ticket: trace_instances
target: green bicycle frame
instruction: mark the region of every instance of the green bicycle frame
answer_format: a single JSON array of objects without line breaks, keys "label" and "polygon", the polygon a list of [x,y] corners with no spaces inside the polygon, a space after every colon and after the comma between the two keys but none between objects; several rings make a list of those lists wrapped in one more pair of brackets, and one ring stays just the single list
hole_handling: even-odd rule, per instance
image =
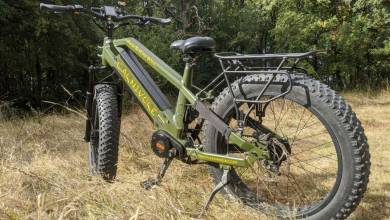
[{"label": "green bicycle frame", "polygon": [[[167,132],[180,143],[184,144],[186,141],[183,136],[183,131],[184,125],[183,120],[186,107],[188,104],[193,106],[198,102],[200,102],[199,98],[188,89],[190,83],[192,71],[192,64],[187,62],[182,76],[174,70],[134,38],[128,38],[113,40],[109,38],[105,38],[101,56],[103,66],[109,66],[115,69],[128,88],[134,94],[153,123],[156,129],[163,130]],[[186,149],[187,155],[193,158],[216,163],[223,165],[247,167],[258,159],[266,158],[265,151],[260,147],[248,142],[235,133],[231,131],[228,136],[229,143],[237,146],[247,152],[245,158],[237,158],[224,155],[203,152],[200,148],[188,147]],[[151,93],[151,88],[146,88],[145,80],[135,73],[143,67],[136,66],[138,61],[134,54],[148,65],[179,90],[178,98],[175,108],[163,106],[161,106],[164,101],[158,100]],[[206,109],[209,114],[214,114],[210,110]],[[225,123],[221,119],[221,123]]]}]

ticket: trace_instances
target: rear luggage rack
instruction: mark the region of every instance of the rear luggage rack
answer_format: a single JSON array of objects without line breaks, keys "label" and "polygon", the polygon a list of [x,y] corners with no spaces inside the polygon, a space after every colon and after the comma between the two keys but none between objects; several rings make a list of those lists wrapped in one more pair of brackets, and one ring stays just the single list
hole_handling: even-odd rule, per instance
[{"label": "rear luggage rack", "polygon": [[[315,50],[303,53],[292,53],[270,54],[243,54],[232,52],[223,52],[215,54],[219,61],[222,71],[218,76],[202,89],[195,87],[198,91],[197,96],[201,97],[203,94],[204,99],[213,98],[212,93],[226,83],[230,93],[233,97],[238,119],[240,115],[238,103],[248,103],[252,110],[257,104],[257,107],[266,107],[266,105],[272,101],[288,94],[292,89],[292,82],[291,73],[308,73],[303,69],[296,66],[303,59],[310,59],[314,57],[316,53]],[[255,74],[270,74],[263,88],[255,99],[239,98],[233,93],[232,85],[231,81],[241,79],[238,86],[241,88],[241,86],[248,83],[243,81],[245,75],[253,75]],[[287,84],[287,88],[279,94],[275,96],[267,98],[266,100],[260,100],[265,93],[270,85],[278,74],[286,75],[288,79]]]},{"label": "rear luggage rack", "polygon": [[313,51],[308,51],[310,52],[300,53],[288,53],[268,54],[243,54],[232,52],[227,52],[215,53],[215,56],[220,59],[253,59],[251,58],[258,59],[265,59],[284,58],[302,58],[312,56],[317,52]]},{"label": "rear luggage rack", "polygon": [[[232,52],[223,52],[214,54],[214,56],[218,58],[222,71],[218,76],[207,85],[201,89],[196,87],[195,88],[199,90],[197,96],[204,94],[210,94],[210,91],[213,91],[219,87],[225,82],[231,90],[231,84],[229,78],[232,75],[236,75],[235,79],[244,76],[242,75],[261,74],[273,74],[266,85],[268,85],[273,81],[274,77],[278,74],[286,74],[289,78],[289,84],[292,83],[289,75],[295,71],[307,73],[304,69],[297,67],[297,64],[303,59],[310,59],[314,57],[316,53],[315,50],[303,53],[292,53],[270,54],[243,54]],[[277,65],[271,66],[270,64],[278,60]],[[277,96],[279,97],[288,93],[289,91]],[[256,64],[262,61],[262,65]],[[235,101],[241,101],[240,99]],[[275,98],[269,101],[276,99]]]}]

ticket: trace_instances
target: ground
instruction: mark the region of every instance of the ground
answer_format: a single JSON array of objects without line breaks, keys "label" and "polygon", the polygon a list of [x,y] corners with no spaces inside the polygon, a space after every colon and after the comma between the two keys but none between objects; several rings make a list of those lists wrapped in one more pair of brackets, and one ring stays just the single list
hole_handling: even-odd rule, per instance
[{"label": "ground", "polygon": [[[212,189],[212,182],[205,165],[188,166],[178,161],[174,162],[161,186],[148,191],[141,189],[140,182],[154,175],[162,161],[154,156],[149,146],[149,139],[153,127],[139,108],[133,108],[123,117],[118,176],[114,183],[107,183],[97,178],[93,178],[88,175],[87,146],[82,139],[85,120],[78,114],[56,114],[4,121],[0,121],[0,219],[170,219],[190,219],[198,214],[205,198]],[[345,96],[363,124],[370,146],[372,166],[369,186],[364,198],[350,219],[390,219],[390,93],[384,93],[374,96],[361,93],[346,93]],[[270,217],[254,212],[238,203],[229,201],[218,195],[204,219],[269,219]]]}]

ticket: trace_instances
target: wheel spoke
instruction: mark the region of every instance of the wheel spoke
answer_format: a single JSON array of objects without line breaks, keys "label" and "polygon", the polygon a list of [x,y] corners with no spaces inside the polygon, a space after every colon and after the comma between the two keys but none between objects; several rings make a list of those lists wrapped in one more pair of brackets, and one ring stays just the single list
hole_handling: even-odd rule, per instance
[{"label": "wheel spoke", "polygon": [[279,127],[281,120],[282,122],[283,117],[285,116],[287,111],[285,111],[285,112],[282,116],[282,112],[284,112],[285,108],[285,99],[283,99],[283,103],[280,114],[275,127],[275,132],[277,132],[278,127],[284,137],[283,130]]},{"label": "wheel spoke", "polygon": [[[323,169],[308,163],[307,162],[296,159],[295,162],[297,163],[291,163],[292,166],[297,166],[297,167],[302,169],[313,174],[317,174],[306,169],[302,168],[301,164],[303,163],[307,165],[316,169],[316,170],[320,170],[322,172],[327,172],[327,171]],[[298,166],[295,164],[299,164]]]},{"label": "wheel spoke", "polygon": [[[296,138],[301,132],[304,128],[305,130],[305,127],[310,119],[311,119],[313,115],[310,115],[309,119],[306,120],[303,126],[304,127],[298,130],[297,128],[297,130],[290,145],[293,146]],[[302,113],[302,116],[303,118],[303,114],[306,110],[305,108]],[[301,122],[301,118],[299,122],[298,126],[298,128]]]},{"label": "wheel spoke", "polygon": [[[298,188],[293,188],[297,191],[295,192],[302,192],[299,194],[304,195],[305,199],[309,199],[308,198],[304,191],[297,182],[297,181],[294,176],[291,175],[291,173],[289,173],[287,174],[288,178],[292,178],[294,183],[297,187]],[[299,196],[297,197],[301,199],[301,197]],[[306,201],[300,200],[304,202]]]},{"label": "wheel spoke", "polygon": [[313,174],[316,175],[316,174],[302,167],[302,165],[300,163],[299,161],[298,165],[292,164],[291,165],[301,169],[305,172],[305,176],[309,178],[306,179],[311,181],[312,185],[317,191],[318,192],[322,193],[321,192],[321,191],[322,190],[318,189],[317,184],[313,179],[311,175],[308,174],[308,172]]},{"label": "wheel spoke", "polygon": [[295,142],[296,142],[310,138],[317,137],[323,134],[327,134],[328,133],[327,130],[325,130],[319,133],[317,133],[313,135],[306,136],[302,138],[296,139]]},{"label": "wheel spoke", "polygon": [[291,154],[290,157],[291,157],[304,153],[308,151],[312,151],[314,149],[321,147],[330,143],[332,143],[332,141],[329,141],[315,146],[313,147],[311,147],[305,150],[302,150],[298,152]]},{"label": "wheel spoke", "polygon": [[[334,154],[324,155],[320,155],[320,157],[313,158],[305,160],[298,160],[301,162],[306,162],[316,160],[323,158],[329,159],[331,160],[338,161],[336,160],[335,159],[330,157],[330,156],[334,156],[337,154],[332,153]],[[290,164],[294,164],[297,163],[297,159],[295,162],[294,162]]]}]

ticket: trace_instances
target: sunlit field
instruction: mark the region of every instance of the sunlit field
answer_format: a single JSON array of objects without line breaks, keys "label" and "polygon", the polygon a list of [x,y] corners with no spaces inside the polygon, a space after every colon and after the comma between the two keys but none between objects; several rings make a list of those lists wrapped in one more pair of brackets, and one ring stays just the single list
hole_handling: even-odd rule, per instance
[{"label": "sunlit field", "polygon": [[[138,107],[133,107],[124,114],[122,122],[118,176],[116,182],[108,183],[88,175],[87,145],[83,140],[85,120],[80,116],[72,113],[62,115],[56,114],[4,121],[0,121],[0,219],[190,219],[197,216],[201,210],[205,199],[213,188],[212,179],[208,174],[206,165],[189,166],[179,161],[174,161],[161,186],[146,191],[139,184],[144,180],[155,175],[162,161],[154,155],[149,146],[149,139],[153,130],[150,122]],[[319,199],[333,186],[337,168],[337,156],[332,140],[322,123],[309,112],[291,103],[283,103],[279,101],[270,106],[267,113],[271,116],[264,120],[264,124],[275,130],[282,136],[288,137],[291,144],[291,157],[281,165],[280,172],[285,175],[273,176],[259,164],[247,170],[239,170],[249,185],[268,201],[277,201],[283,204],[306,204]],[[369,141],[372,162],[370,180],[367,191],[360,205],[350,218],[355,219],[390,219],[390,92],[372,96],[361,93],[348,93],[344,95],[361,121]],[[204,218],[209,219],[267,219],[274,218],[257,212],[237,202],[229,200],[218,194]],[[280,109],[284,109],[286,113],[280,114]]]}]

